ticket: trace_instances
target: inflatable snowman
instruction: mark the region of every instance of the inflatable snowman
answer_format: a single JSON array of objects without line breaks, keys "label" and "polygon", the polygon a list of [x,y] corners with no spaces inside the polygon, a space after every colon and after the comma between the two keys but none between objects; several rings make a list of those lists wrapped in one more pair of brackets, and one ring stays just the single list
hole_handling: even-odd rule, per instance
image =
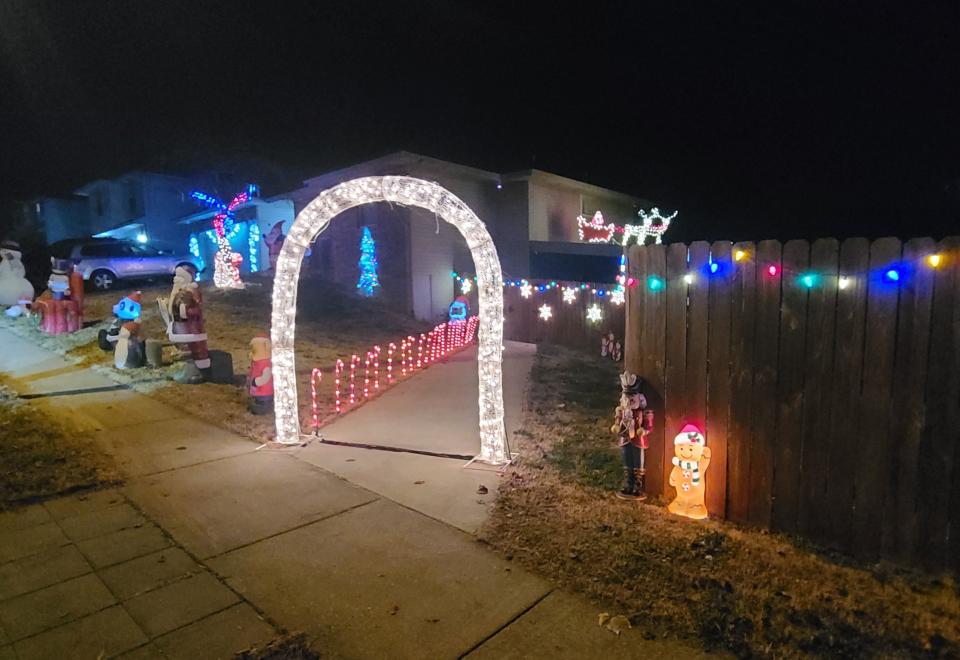
[{"label": "inflatable snowman", "polygon": [[33,300],[34,296],[34,288],[25,277],[25,269],[21,260],[22,253],[18,244],[13,241],[3,241],[0,245],[0,282],[0,305],[7,306],[19,305],[20,301]]}]

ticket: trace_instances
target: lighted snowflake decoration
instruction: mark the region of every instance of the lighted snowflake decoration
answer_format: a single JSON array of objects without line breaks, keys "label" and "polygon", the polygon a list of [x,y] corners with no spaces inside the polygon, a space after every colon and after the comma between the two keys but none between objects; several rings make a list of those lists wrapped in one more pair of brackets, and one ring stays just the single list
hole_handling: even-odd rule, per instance
[{"label": "lighted snowflake decoration", "polygon": [[542,320],[549,321],[552,316],[552,310],[550,306],[546,304],[544,304],[539,307],[539,315]]},{"label": "lighted snowflake decoration", "polygon": [[524,298],[529,298],[532,294],[532,286],[528,283],[525,282],[521,285],[520,290],[521,296]]},{"label": "lighted snowflake decoration", "polygon": [[597,304],[592,304],[587,310],[586,318],[590,322],[598,322],[602,320],[602,311]]},{"label": "lighted snowflake decoration", "polygon": [[624,304],[625,300],[625,289],[621,287],[617,287],[612,292],[611,290],[610,299],[613,304],[618,305]]},{"label": "lighted snowflake decoration", "polygon": [[575,302],[576,296],[576,289],[568,287],[563,289],[562,295],[564,303],[571,304]]},{"label": "lighted snowflake decoration", "polygon": [[463,278],[461,281],[461,290],[464,295],[468,294],[472,289],[472,281],[468,278]]}]

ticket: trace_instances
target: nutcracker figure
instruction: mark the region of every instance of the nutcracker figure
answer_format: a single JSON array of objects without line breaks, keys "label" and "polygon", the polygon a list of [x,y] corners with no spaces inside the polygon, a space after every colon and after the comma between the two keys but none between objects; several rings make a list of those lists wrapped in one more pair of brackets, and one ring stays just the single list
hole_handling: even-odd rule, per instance
[{"label": "nutcracker figure", "polygon": [[624,488],[617,493],[618,498],[632,500],[643,500],[647,497],[644,492],[645,470],[645,451],[649,445],[648,437],[653,427],[653,410],[647,410],[647,402],[645,396],[641,393],[642,381],[637,375],[625,372],[620,376],[621,386],[621,399],[615,413],[615,421],[610,430],[617,435],[624,467]]}]

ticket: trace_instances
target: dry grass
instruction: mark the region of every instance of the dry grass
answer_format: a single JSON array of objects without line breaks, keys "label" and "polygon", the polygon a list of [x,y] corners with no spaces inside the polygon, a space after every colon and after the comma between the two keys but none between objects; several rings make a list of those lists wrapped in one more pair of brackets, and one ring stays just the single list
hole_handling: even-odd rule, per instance
[{"label": "dry grass", "polygon": [[[9,319],[0,315],[1,324],[83,366],[90,366],[118,381],[131,384],[135,389],[220,426],[260,441],[266,441],[274,435],[273,415],[255,416],[247,412],[247,396],[243,383],[250,364],[248,353],[249,341],[257,332],[270,332],[272,280],[268,277],[248,277],[248,288],[241,290],[218,290],[208,283],[202,283],[205,323],[209,348],[227,351],[232,355],[236,385],[211,384],[183,385],[170,380],[180,358],[178,350],[171,346],[165,348],[166,366],[159,369],[115,370],[112,365],[112,354],[101,351],[96,344],[97,331],[112,320],[112,307],[120,297],[135,289],[122,288],[110,293],[89,292],[85,299],[85,319],[89,326],[75,334],[52,337],[39,332],[35,319]],[[305,429],[310,423],[310,372],[314,366],[325,371],[320,392],[320,418],[329,418],[333,407],[332,370],[335,360],[425,329],[425,325],[395,311],[378,299],[364,299],[329,282],[305,278],[300,283],[298,306],[296,348],[301,411]],[[165,330],[156,305],[156,297],[169,295],[171,283],[138,284],[142,294],[142,324],[147,337],[165,340]]]},{"label": "dry grass", "polygon": [[517,440],[522,459],[503,482],[497,504],[481,536],[501,552],[568,588],[582,592],[610,611],[625,614],[649,637],[698,638],[706,648],[725,649],[743,657],[958,657],[960,653],[960,597],[954,579],[911,572],[884,565],[866,567],[833,558],[785,537],[741,529],[719,521],[698,522],[672,516],[661,507],[620,501],[611,496],[620,478],[619,462],[608,427],[619,394],[614,364],[563,349],[547,349],[538,354],[523,435]]},{"label": "dry grass", "polygon": [[117,484],[118,474],[112,460],[100,451],[88,433],[71,427],[67,420],[54,420],[36,409],[3,396],[0,402],[0,494],[0,510],[77,491]]}]

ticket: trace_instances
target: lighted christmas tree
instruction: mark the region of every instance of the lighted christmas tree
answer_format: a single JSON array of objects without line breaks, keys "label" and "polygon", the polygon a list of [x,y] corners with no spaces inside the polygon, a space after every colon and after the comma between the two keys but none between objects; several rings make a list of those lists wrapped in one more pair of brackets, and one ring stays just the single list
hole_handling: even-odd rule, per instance
[{"label": "lighted christmas tree", "polygon": [[357,286],[365,297],[374,295],[375,289],[380,286],[377,273],[378,263],[376,255],[376,245],[369,228],[364,226],[361,241],[361,256],[359,261],[360,273],[360,277]]}]

